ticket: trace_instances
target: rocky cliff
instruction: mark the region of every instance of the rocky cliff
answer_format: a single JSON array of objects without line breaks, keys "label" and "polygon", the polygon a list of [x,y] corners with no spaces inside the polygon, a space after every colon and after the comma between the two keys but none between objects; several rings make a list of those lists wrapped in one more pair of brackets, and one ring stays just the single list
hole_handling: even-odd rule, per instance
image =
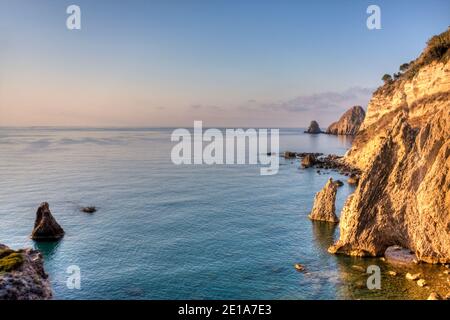
[{"label": "rocky cliff", "polygon": [[397,245],[412,250],[421,261],[432,263],[450,263],[450,60],[450,30],[432,38],[419,58],[412,62],[404,73],[395,75],[396,80],[389,80],[375,92],[369,104],[366,117],[355,139],[352,147],[345,157],[345,162],[362,170],[359,183],[353,195],[348,198],[341,215],[340,240],[329,249],[330,252],[361,256],[382,256],[388,246]]},{"label": "rocky cliff", "polygon": [[15,251],[5,246],[0,244],[0,300],[29,300],[52,299],[52,293],[51,286],[48,277],[43,268],[43,259],[41,253],[31,249],[27,249]]},{"label": "rocky cliff", "polygon": [[358,131],[365,118],[365,113],[364,109],[360,106],[355,106],[345,112],[338,121],[331,124],[327,129],[326,133],[330,134],[339,135],[355,135]]}]

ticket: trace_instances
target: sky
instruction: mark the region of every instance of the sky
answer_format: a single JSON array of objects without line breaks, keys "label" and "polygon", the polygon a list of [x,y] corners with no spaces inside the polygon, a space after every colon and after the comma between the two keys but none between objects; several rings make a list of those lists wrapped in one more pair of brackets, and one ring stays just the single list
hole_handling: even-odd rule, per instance
[{"label": "sky", "polygon": [[[450,0],[391,0],[387,1],[345,0],[292,1],[244,0],[141,0],[120,1],[106,0],[0,0],[0,126],[176,127],[193,125],[193,120],[202,120],[207,127],[306,127],[313,118],[324,128],[337,119],[348,108],[357,104],[366,107],[372,92],[380,85],[382,74],[396,72],[399,65],[418,57],[430,36],[444,31],[450,24]],[[76,3],[81,9],[81,30],[68,30],[66,26],[66,7]],[[381,8],[381,30],[369,30],[366,25],[367,7],[373,3]]]}]

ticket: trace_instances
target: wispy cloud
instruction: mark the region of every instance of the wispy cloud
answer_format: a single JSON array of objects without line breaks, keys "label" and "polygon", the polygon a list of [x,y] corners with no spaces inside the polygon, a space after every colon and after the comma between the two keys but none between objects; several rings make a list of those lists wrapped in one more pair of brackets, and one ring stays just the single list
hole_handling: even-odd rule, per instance
[{"label": "wispy cloud", "polygon": [[302,95],[286,101],[259,104],[252,100],[243,106],[243,108],[252,110],[263,109],[269,111],[302,112],[309,111],[322,111],[326,110],[331,112],[335,112],[343,110],[355,105],[359,105],[366,107],[374,90],[371,88],[353,87],[344,91],[338,92],[328,92],[306,95]]},{"label": "wispy cloud", "polygon": [[223,107],[222,107],[215,105],[208,105],[198,104],[194,104],[190,106],[190,109],[199,110],[213,110],[217,111],[219,110],[223,110]]}]

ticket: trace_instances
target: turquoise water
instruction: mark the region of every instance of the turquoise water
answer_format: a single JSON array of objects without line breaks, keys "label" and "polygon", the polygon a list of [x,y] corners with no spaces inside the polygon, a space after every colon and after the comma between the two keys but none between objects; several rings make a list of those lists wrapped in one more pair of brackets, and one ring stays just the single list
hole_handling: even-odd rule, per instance
[{"label": "turquoise water", "polygon": [[[56,298],[61,299],[340,299],[366,297],[405,297],[405,288],[401,282],[398,289],[375,294],[364,289],[365,276],[352,268],[352,264],[369,265],[373,259],[364,260],[330,255],[325,251],[337,236],[338,229],[327,224],[312,222],[307,218],[315,193],[321,189],[329,177],[345,179],[337,173],[317,174],[315,169],[299,169],[299,162],[281,160],[279,174],[271,176],[259,176],[259,166],[174,166],[170,160],[171,142],[169,129],[65,129],[49,128],[0,129],[0,242],[15,248],[32,246],[44,252],[46,269],[50,275]],[[301,130],[281,130],[281,150],[344,154],[350,145],[350,140],[327,135],[304,135]],[[37,206],[44,201],[49,202],[53,214],[66,231],[64,239],[58,243],[37,244],[29,239]],[[67,269],[71,264],[81,267],[81,290],[71,290],[66,287]],[[346,183],[338,192],[337,206],[339,210],[352,190]],[[96,205],[100,210],[92,215],[79,212],[79,206]],[[299,273],[292,266],[298,262],[306,266],[308,273]]]}]

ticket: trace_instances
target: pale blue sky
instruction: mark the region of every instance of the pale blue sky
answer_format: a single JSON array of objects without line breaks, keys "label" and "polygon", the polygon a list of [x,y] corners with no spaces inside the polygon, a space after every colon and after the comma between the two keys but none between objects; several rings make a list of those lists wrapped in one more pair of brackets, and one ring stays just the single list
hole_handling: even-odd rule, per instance
[{"label": "pale blue sky", "polygon": [[[291,127],[305,126],[313,117],[325,126],[353,103],[366,103],[371,90],[380,85],[382,74],[395,72],[400,64],[416,57],[422,50],[428,38],[445,30],[450,23],[450,2],[446,0],[401,0],[379,1],[352,0],[330,1],[182,0],[114,1],[0,0],[0,125],[75,125],[98,126],[191,126],[194,119],[203,120],[207,126],[258,126]],[[65,28],[66,9],[69,4],[78,4],[82,11],[82,31],[70,31]],[[366,27],[366,8],[370,3],[381,6],[382,30],[369,31]],[[330,107],[319,107],[327,102],[326,97],[330,97]]]}]

